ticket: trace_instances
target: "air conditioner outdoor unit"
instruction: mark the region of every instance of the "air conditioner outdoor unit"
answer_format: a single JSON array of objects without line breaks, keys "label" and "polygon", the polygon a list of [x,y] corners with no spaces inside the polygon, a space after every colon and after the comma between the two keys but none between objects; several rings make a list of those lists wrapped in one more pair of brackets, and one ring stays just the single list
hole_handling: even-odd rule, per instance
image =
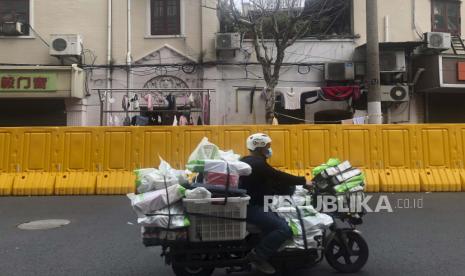
[{"label": "air conditioner outdoor unit", "polygon": [[82,40],[79,34],[52,34],[51,36],[50,55],[55,56],[80,56],[82,52]]},{"label": "air conditioner outdoor unit", "polygon": [[24,29],[24,24],[20,22],[3,22],[0,27],[0,31],[1,35],[8,36],[18,36],[23,35],[25,34]]},{"label": "air conditioner outdoor unit", "polygon": [[381,101],[384,102],[404,102],[409,101],[409,90],[408,86],[400,85],[382,85],[381,88]]},{"label": "air conditioner outdoor unit", "polygon": [[383,72],[405,72],[406,70],[406,63],[405,52],[403,51],[386,51],[384,52],[380,52],[380,71]]},{"label": "air conditioner outdoor unit", "polygon": [[219,50],[235,50],[240,48],[240,44],[241,38],[239,33],[217,33],[216,36],[216,49]]},{"label": "air conditioner outdoor unit", "polygon": [[426,48],[430,49],[439,50],[446,50],[450,49],[451,45],[451,34],[449,33],[437,32],[429,32],[425,34],[426,44]]},{"label": "air conditioner outdoor unit", "polygon": [[355,68],[354,63],[350,62],[345,62],[347,63],[329,63],[325,64],[325,80],[330,81],[336,81],[353,80],[355,77]]}]

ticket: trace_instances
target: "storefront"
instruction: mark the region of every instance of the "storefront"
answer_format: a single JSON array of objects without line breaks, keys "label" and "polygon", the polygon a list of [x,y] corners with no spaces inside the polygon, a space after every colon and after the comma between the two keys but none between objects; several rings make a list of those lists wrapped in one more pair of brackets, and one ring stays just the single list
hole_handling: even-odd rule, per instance
[{"label": "storefront", "polygon": [[16,66],[14,67],[0,67],[0,126],[63,126],[70,125],[71,118],[76,117],[70,110],[76,110],[76,106],[80,105],[85,95],[84,88],[84,72],[76,66],[40,66],[34,67]]}]

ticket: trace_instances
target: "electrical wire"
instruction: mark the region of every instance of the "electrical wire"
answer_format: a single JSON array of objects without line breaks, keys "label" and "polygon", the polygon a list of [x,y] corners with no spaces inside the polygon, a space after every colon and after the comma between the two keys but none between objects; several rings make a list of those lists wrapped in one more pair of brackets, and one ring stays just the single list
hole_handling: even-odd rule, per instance
[{"label": "electrical wire", "polygon": [[39,37],[39,39],[49,48],[50,48],[50,44],[46,42],[40,34],[29,24],[26,25]]}]

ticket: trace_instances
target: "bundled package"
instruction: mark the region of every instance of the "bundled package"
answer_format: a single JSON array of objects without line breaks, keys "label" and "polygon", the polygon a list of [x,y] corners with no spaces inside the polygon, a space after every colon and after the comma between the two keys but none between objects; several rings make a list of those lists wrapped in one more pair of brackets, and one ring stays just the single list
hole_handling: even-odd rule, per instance
[{"label": "bundled package", "polygon": [[177,184],[186,184],[188,181],[188,177],[189,171],[177,170],[173,169],[167,162],[160,158],[160,164],[158,169],[152,168],[139,169],[134,171],[136,175],[136,188],[138,193],[143,193],[155,190],[163,189],[167,186],[171,186]]},{"label": "bundled package", "polygon": [[314,177],[313,180],[319,184],[323,187],[327,187],[331,189],[333,193],[338,194],[346,193],[348,192],[363,191],[365,176],[361,170],[352,167],[349,161],[340,162],[339,159],[329,159],[327,163],[321,165],[313,169],[312,173]]},{"label": "bundled package", "polygon": [[174,229],[179,228],[186,227],[190,225],[189,219],[185,216],[183,207],[181,202],[177,202],[170,207],[164,208],[159,210],[154,213],[145,216],[138,219],[138,223],[144,226],[151,227],[155,227],[167,229]]},{"label": "bundled package", "polygon": [[213,159],[220,159],[220,155],[219,148],[214,144],[208,141],[208,138],[204,137],[199,144],[193,151],[188,159],[188,162],[186,166],[190,171],[195,172],[203,172],[204,168],[204,160]]},{"label": "bundled package", "polygon": [[147,214],[150,214],[154,212],[164,208],[168,206],[168,199],[170,205],[175,203],[181,199],[185,194],[186,189],[182,186],[178,184],[167,187],[167,189],[162,189],[136,195],[134,194],[129,194],[127,195],[131,201],[131,205],[139,217],[143,217]]},{"label": "bundled package", "polygon": [[333,224],[333,219],[328,215],[317,212],[312,206],[293,206],[289,207],[279,207],[277,211],[278,215],[287,221],[293,233],[292,241],[287,242],[284,248],[294,248],[305,249],[305,242],[307,242],[307,248],[314,248],[318,246],[318,239],[322,238],[323,230]]},{"label": "bundled package", "polygon": [[171,229],[164,229],[156,227],[142,226],[141,231],[142,238],[144,245],[149,246],[153,246],[162,245],[166,241],[187,241],[188,236],[188,232],[186,226],[185,228]]},{"label": "bundled package", "polygon": [[238,188],[239,176],[250,175],[251,171],[251,167],[246,163],[239,161],[232,161],[232,162],[221,160],[204,160],[204,183],[211,185],[226,186],[228,183],[231,188]]}]

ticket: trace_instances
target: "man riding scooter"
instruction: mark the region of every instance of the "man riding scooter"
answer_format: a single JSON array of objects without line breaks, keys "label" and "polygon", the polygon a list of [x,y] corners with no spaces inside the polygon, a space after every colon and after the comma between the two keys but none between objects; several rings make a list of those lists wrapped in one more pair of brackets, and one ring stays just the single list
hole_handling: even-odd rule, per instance
[{"label": "man riding scooter", "polygon": [[268,135],[261,133],[257,133],[248,137],[246,142],[250,155],[240,159],[251,166],[253,172],[248,176],[241,177],[240,188],[247,190],[247,194],[251,197],[247,210],[247,222],[256,226],[261,230],[264,235],[262,239],[258,245],[247,257],[252,264],[259,270],[267,274],[271,274],[275,273],[275,268],[267,261],[288,239],[292,238],[292,232],[285,220],[269,210],[264,210],[264,196],[291,194],[292,188],[297,185],[304,185],[308,184],[305,177],[297,177],[275,169],[267,163],[267,159],[271,157],[272,153],[271,144],[272,140]]}]

